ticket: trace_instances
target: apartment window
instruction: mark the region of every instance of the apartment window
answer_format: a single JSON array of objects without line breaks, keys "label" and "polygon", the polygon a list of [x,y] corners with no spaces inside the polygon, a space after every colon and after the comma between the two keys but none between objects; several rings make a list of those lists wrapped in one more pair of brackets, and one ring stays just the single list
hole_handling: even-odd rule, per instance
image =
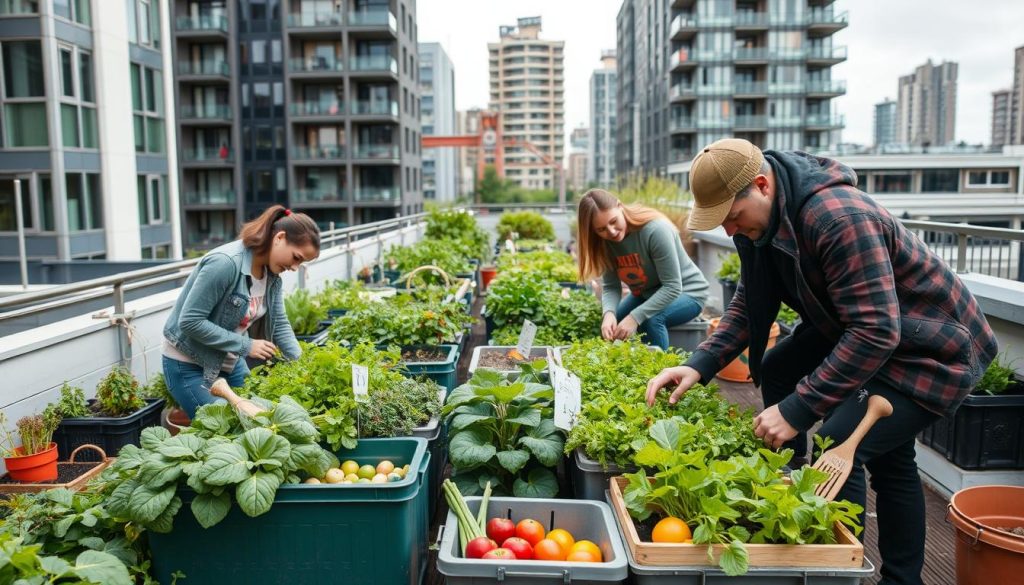
[{"label": "apartment window", "polygon": [[53,0],[53,6],[54,14],[65,19],[73,21],[86,26],[91,24],[89,0]]},{"label": "apartment window", "polygon": [[168,259],[170,256],[170,247],[167,243],[162,245],[142,247],[141,250],[141,259]]},{"label": "apartment window", "polygon": [[165,152],[165,141],[163,111],[163,82],[161,72],[133,63],[131,69],[132,96],[134,115],[135,145],[137,152],[160,153]]},{"label": "apartment window", "polygon": [[909,193],[911,190],[911,175],[909,171],[903,172],[881,173],[875,175],[875,187],[874,191],[877,193]]},{"label": "apartment window", "polygon": [[12,41],[2,43],[3,63],[4,98],[6,102],[3,107],[4,113],[5,147],[33,147],[48,146],[47,119],[45,103],[42,99],[46,95],[43,79],[41,51],[39,41]]},{"label": "apartment window", "polygon": [[969,188],[1006,187],[1010,186],[1010,172],[1007,170],[980,170],[976,171],[969,171],[967,186]]},{"label": "apartment window", "polygon": [[103,228],[102,211],[102,201],[100,187],[100,175],[93,173],[66,173],[65,177],[67,200],[67,207],[69,230],[73,232],[99,229]]},{"label": "apartment window", "polygon": [[160,48],[160,34],[161,30],[159,18],[159,5],[156,0],[125,0],[127,5],[127,17],[129,38],[129,42],[156,49]]},{"label": "apartment window", "polygon": [[[89,103],[93,101],[91,56],[76,48],[60,47],[61,75],[61,102],[60,106],[61,116],[62,143],[64,147],[93,149],[98,148],[97,124],[95,104]],[[74,67],[77,59],[79,66]]]},{"label": "apartment window", "polygon": [[953,193],[959,191],[959,183],[960,171],[957,169],[926,169],[922,171],[922,183],[921,192],[926,193]]},{"label": "apartment window", "polygon": [[165,223],[169,209],[167,198],[166,183],[166,176],[156,175],[138,175],[137,180],[139,215],[139,225],[155,225]]}]

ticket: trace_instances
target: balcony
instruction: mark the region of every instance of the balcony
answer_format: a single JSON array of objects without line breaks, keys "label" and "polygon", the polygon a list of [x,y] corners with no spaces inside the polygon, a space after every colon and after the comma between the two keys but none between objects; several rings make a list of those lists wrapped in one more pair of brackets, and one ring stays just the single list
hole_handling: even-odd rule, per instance
[{"label": "balcony", "polygon": [[354,193],[356,202],[390,202],[399,203],[401,200],[401,190],[397,187],[358,187]]},{"label": "balcony", "polygon": [[717,118],[702,118],[697,120],[697,127],[702,130],[711,129],[716,129],[727,130],[732,128],[732,117],[719,117]]},{"label": "balcony", "polygon": [[692,149],[678,148],[671,148],[669,155],[670,162],[686,162],[692,160],[696,154]]},{"label": "balcony", "polygon": [[207,190],[203,191],[188,191],[184,192],[184,202],[186,206],[229,206],[234,207],[236,204],[236,193],[232,190]]},{"label": "balcony", "polygon": [[38,4],[27,0],[8,0],[10,1],[0,2],[0,16],[20,16],[35,15],[39,14]]},{"label": "balcony", "polygon": [[692,84],[688,84],[678,83],[670,87],[669,94],[670,100],[675,101],[682,101],[696,99],[696,87]]},{"label": "balcony", "polygon": [[844,127],[845,121],[843,115],[831,114],[808,114],[806,118],[805,124],[808,130],[815,130],[838,129]]},{"label": "balcony", "polygon": [[230,106],[226,105],[199,105],[185,104],[181,106],[179,113],[179,118],[183,123],[208,122],[216,122],[229,123],[232,118],[232,112]]},{"label": "balcony", "polygon": [[736,114],[733,119],[733,127],[735,131],[764,131],[767,127],[767,117],[764,115],[756,115]]},{"label": "balcony", "polygon": [[325,161],[344,162],[345,152],[345,145],[300,146],[292,148],[292,158],[296,161]]},{"label": "balcony", "polygon": [[768,13],[762,12],[737,12],[733,18],[733,24],[736,29],[747,30],[766,29],[769,25],[769,17]]},{"label": "balcony", "polygon": [[846,84],[845,80],[821,80],[819,81],[808,81],[806,84],[806,92],[809,97],[835,97],[846,93]]},{"label": "balcony", "polygon": [[352,103],[353,109],[352,113],[355,115],[378,116],[399,117],[399,105],[397,100],[359,100]]},{"label": "balcony", "polygon": [[365,55],[351,57],[350,62],[351,70],[355,72],[370,73],[382,73],[397,76],[398,72],[397,60],[393,57],[389,55]]},{"label": "balcony", "polygon": [[697,67],[698,63],[697,62],[695,53],[691,50],[686,48],[682,48],[670,54],[669,66],[674,71]]},{"label": "balcony", "polygon": [[804,84],[800,82],[790,82],[786,83],[768,83],[768,93],[771,95],[797,95],[804,94],[805,90]]},{"label": "balcony", "polygon": [[288,14],[287,22],[288,28],[314,28],[337,27],[343,25],[343,14],[338,12],[326,11],[321,11],[317,12],[312,11],[308,12],[301,12]]},{"label": "balcony", "polygon": [[769,58],[774,61],[801,61],[806,59],[807,51],[802,48],[778,48],[770,50],[769,54]]},{"label": "balcony", "polygon": [[804,121],[798,116],[789,116],[785,117],[768,117],[767,124],[769,128],[787,128],[796,129],[802,127]]},{"label": "balcony", "polygon": [[758,98],[767,96],[767,83],[763,81],[736,81],[733,87],[733,96],[736,98]]},{"label": "balcony", "polygon": [[179,75],[183,76],[199,78],[221,78],[225,81],[228,81],[230,77],[230,69],[228,63],[224,61],[207,60],[197,61],[185,60],[187,61],[180,61],[178,67]]},{"label": "balcony", "polygon": [[400,148],[398,144],[371,144],[369,145],[356,145],[353,151],[353,159],[392,162],[400,159]]},{"label": "balcony", "polygon": [[670,120],[670,131],[675,133],[684,132],[695,132],[696,130],[695,119],[691,116],[672,116]]},{"label": "balcony", "polygon": [[187,164],[191,163],[208,164],[232,164],[235,159],[235,154],[232,149],[228,148],[223,149],[219,148],[203,147],[197,148],[182,148],[182,162]]},{"label": "balcony", "polygon": [[702,96],[727,96],[733,94],[733,86],[730,84],[718,84],[716,85],[705,85],[697,86],[697,95]]},{"label": "balcony", "polygon": [[762,63],[766,64],[769,58],[769,50],[765,47],[739,47],[734,50],[734,60],[738,63]]},{"label": "balcony", "polygon": [[342,60],[336,56],[313,55],[315,56],[293,58],[289,60],[289,70],[294,73],[301,73],[308,77],[319,75],[324,75],[333,76],[344,69]]},{"label": "balcony", "polygon": [[228,18],[224,15],[202,15],[197,17],[183,16],[179,16],[175,22],[175,29],[180,33],[189,33],[189,36],[197,36],[204,33],[210,33],[219,36],[225,36],[228,32]]},{"label": "balcony", "polygon": [[848,12],[844,12],[836,14],[830,9],[818,9],[811,10],[807,18],[807,31],[809,36],[827,36],[835,33],[848,26]]},{"label": "balcony", "polygon": [[733,51],[711,51],[705,50],[703,51],[694,51],[692,55],[692,59],[702,64],[711,63],[725,63],[733,60]]},{"label": "balcony", "polygon": [[680,41],[690,39],[696,36],[698,29],[696,20],[692,15],[684,14],[680,14],[672,20],[671,29],[671,36],[672,40]]},{"label": "balcony", "polygon": [[337,101],[301,101],[299,102],[293,102],[290,106],[290,111],[292,115],[297,117],[320,116],[324,117],[337,116],[343,116],[345,112],[344,104]]},{"label": "balcony", "polygon": [[398,30],[397,21],[397,17],[388,9],[376,9],[371,9],[355,11],[350,11],[348,15],[348,25],[351,27],[357,27],[369,29],[379,29],[383,28],[393,35],[397,35]]},{"label": "balcony", "polygon": [[346,190],[342,187],[333,189],[321,188],[307,188],[292,190],[290,193],[290,199],[292,204],[312,203],[338,203],[347,201]]},{"label": "balcony", "polygon": [[835,65],[847,59],[847,47],[843,46],[837,47],[813,47],[807,50],[806,58],[809,65]]}]

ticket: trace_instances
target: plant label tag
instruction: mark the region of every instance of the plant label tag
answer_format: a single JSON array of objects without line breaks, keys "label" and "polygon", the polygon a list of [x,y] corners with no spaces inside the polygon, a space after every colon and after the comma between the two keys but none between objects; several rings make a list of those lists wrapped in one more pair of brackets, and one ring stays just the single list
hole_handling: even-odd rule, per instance
[{"label": "plant label tag", "polygon": [[360,365],[352,364],[352,386],[356,402],[369,402],[368,391],[368,371],[367,367]]},{"label": "plant label tag", "polygon": [[515,253],[515,245],[512,239],[506,239],[505,242],[505,246],[507,251],[511,253]]},{"label": "plant label tag", "polygon": [[525,320],[517,342],[516,350],[523,359],[529,360],[536,332],[536,325],[529,320]]},{"label": "plant label tag", "polygon": [[549,364],[551,382],[554,389],[554,426],[570,432],[576,423],[581,407],[581,386],[580,379],[571,372],[555,364]]}]

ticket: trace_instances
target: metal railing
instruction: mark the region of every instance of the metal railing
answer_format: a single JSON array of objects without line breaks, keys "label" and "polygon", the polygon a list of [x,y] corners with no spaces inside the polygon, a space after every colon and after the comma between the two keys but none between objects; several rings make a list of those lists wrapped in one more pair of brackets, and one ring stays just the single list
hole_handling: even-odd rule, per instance
[{"label": "metal railing", "polygon": [[1024,230],[975,226],[971,225],[917,220],[902,220],[903,225],[917,234],[920,239],[958,273],[971,272],[1018,281],[1024,280]]}]

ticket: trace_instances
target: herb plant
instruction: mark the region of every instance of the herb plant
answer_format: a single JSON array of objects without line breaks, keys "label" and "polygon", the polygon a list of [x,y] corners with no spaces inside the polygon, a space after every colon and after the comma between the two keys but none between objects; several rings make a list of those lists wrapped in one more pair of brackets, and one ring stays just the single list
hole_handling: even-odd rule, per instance
[{"label": "herb plant", "polygon": [[978,395],[984,394],[991,395],[996,395],[1004,393],[1015,379],[1015,373],[1012,362],[1004,363],[1005,357],[1001,359],[998,355],[989,365],[971,393]]},{"label": "herb plant", "polygon": [[115,367],[110,372],[97,386],[97,399],[101,412],[113,417],[122,417],[135,412],[142,408],[145,404],[139,384],[132,373],[121,367]]},{"label": "herb plant", "polygon": [[465,249],[470,258],[484,259],[489,256],[489,237],[485,231],[480,228],[472,214],[462,210],[434,208],[429,211],[425,233],[425,237],[430,239],[457,242]]},{"label": "herb plant", "polygon": [[741,266],[739,256],[734,252],[727,255],[723,258],[721,266],[716,275],[719,280],[734,283],[738,283],[741,276]]},{"label": "herb plant", "polygon": [[784,303],[781,306],[776,318],[777,321],[787,326],[792,327],[800,318],[798,313]]},{"label": "herb plant", "polygon": [[65,382],[60,389],[60,397],[58,402],[52,405],[60,417],[65,418],[73,418],[88,417],[92,414],[84,395],[84,390],[80,387],[72,386]]},{"label": "herb plant", "polygon": [[[474,269],[468,262],[465,249],[460,245],[454,245],[449,241],[427,239],[408,246],[394,246],[387,252],[385,259],[391,267],[405,274],[419,267],[429,265],[437,266],[453,277],[457,274],[470,272]],[[435,284],[443,281],[441,275],[433,271],[421,271],[413,278],[428,284]]]},{"label": "herb plant", "polygon": [[442,411],[450,428],[449,453],[453,467],[453,479],[463,495],[479,495],[489,481],[496,495],[512,494],[517,497],[553,498],[558,492],[557,478],[552,470],[562,457],[563,434],[554,426],[552,408],[554,390],[549,386],[539,383],[535,374],[544,364],[533,364],[514,382],[510,382],[495,370],[479,369],[467,383],[454,389]]},{"label": "herb plant", "polygon": [[506,239],[513,239],[513,234],[520,239],[531,239],[553,241],[555,237],[553,225],[539,213],[532,211],[504,212],[499,219],[497,227],[499,242]]},{"label": "herb plant", "polygon": [[328,335],[330,339],[354,344],[367,341],[380,345],[413,345],[455,343],[457,335],[473,320],[458,303],[422,303],[407,295],[399,295],[385,301],[368,303],[364,306],[350,311],[335,321],[330,328]]},{"label": "herb plant", "polygon": [[318,332],[321,327],[320,322],[328,317],[327,308],[320,305],[307,289],[299,289],[287,296],[284,300],[286,314],[293,330],[296,335],[312,335]]},{"label": "herb plant", "polygon": [[0,533],[0,582],[9,583],[52,583],[89,585],[95,583],[101,583],[105,585],[132,585],[132,579],[123,563],[111,554],[95,550],[87,550],[81,553],[72,561],[56,556],[39,554],[40,546],[25,544],[25,538],[6,533]]}]

